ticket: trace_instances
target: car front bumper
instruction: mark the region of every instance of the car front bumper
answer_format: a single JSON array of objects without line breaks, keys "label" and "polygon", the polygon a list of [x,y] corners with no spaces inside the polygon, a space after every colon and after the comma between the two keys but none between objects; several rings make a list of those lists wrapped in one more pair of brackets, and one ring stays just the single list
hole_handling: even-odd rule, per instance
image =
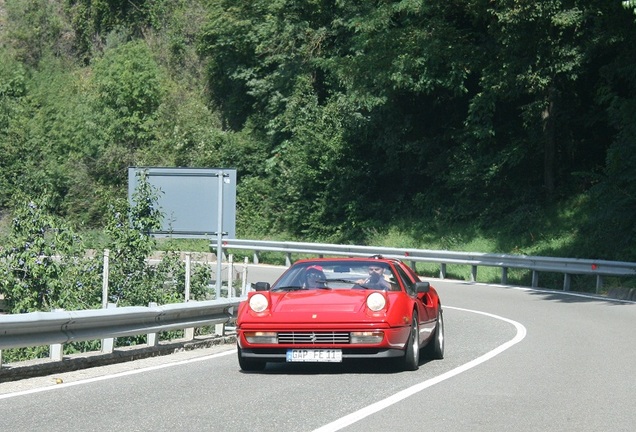
[{"label": "car front bumper", "polygon": [[[320,349],[332,349],[341,350],[343,359],[375,359],[399,357],[403,356],[405,347],[409,337],[410,327],[398,327],[396,328],[368,329],[365,330],[381,330],[385,336],[381,342],[372,344],[362,343],[337,343],[333,344],[319,343],[273,343],[261,344],[248,342],[244,333],[257,330],[250,328],[241,328],[238,332],[237,338],[241,357],[248,359],[276,362],[277,361],[286,361],[287,351],[293,349],[305,349],[309,350]],[[284,329],[276,329],[277,334],[294,332],[294,330]],[[316,329],[314,333],[330,333],[329,329]],[[341,334],[346,331],[342,329],[331,329],[331,331]],[[307,334],[308,329],[304,328],[296,330],[300,333]],[[258,331],[273,331],[260,328]]]},{"label": "car front bumper", "polygon": [[[404,350],[398,349],[376,348],[335,348],[342,350],[342,359],[377,359],[401,357],[404,356]],[[243,358],[270,362],[285,362],[287,357],[287,348],[241,348],[241,355]]]}]

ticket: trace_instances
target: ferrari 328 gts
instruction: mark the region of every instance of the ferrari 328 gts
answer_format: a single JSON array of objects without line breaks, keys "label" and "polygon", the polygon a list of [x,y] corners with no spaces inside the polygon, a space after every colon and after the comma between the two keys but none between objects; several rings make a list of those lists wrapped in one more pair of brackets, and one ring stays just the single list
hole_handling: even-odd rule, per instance
[{"label": "ferrari 328 gts", "polygon": [[375,256],[368,258],[327,258],[300,260],[295,263],[272,285],[262,282],[255,284],[255,288],[239,306],[237,320],[238,361],[242,370],[249,371],[263,370],[268,362],[341,362],[350,359],[393,359],[402,370],[418,370],[421,355],[433,359],[442,359],[444,354],[444,328],[442,308],[437,291],[427,282],[422,281],[412,269],[400,260]]}]

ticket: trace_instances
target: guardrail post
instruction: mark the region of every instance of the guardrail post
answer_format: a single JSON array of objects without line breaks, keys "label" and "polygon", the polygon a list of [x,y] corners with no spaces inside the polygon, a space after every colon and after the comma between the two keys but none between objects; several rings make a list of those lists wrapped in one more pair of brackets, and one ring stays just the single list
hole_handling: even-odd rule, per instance
[{"label": "guardrail post", "polygon": [[[158,344],[158,334],[156,333],[148,333],[147,336],[147,345],[150,347],[156,347]],[[148,307],[151,308],[157,307],[157,303],[155,302],[149,302]]]},{"label": "guardrail post", "polygon": [[[225,323],[220,323],[215,325],[215,334],[217,334],[221,336],[224,336],[225,330]],[[221,297],[222,282],[222,278],[218,277],[216,281],[220,281],[220,286],[217,287],[217,299],[220,299]],[[228,267],[228,284],[229,284],[229,276],[230,270]],[[231,287],[228,285],[228,298]]]},{"label": "guardrail post", "polygon": [[[190,302],[191,279],[190,281],[191,275],[191,253],[187,252],[185,255],[185,293],[184,297],[186,302]],[[187,340],[194,340],[194,328],[185,328],[184,331],[184,338]]]},{"label": "guardrail post", "polygon": [[190,282],[191,275],[191,254],[192,253],[188,252],[185,255],[185,286],[184,299],[187,303],[190,299],[191,280]]},{"label": "guardrail post", "polygon": [[103,257],[103,280],[102,303],[102,308],[106,309],[108,306],[108,297],[109,275],[109,249],[105,249]]},{"label": "guardrail post", "polygon": [[447,268],[446,263],[441,263],[440,266],[440,276],[439,276],[442,280],[446,278],[447,270]]},{"label": "guardrail post", "polygon": [[603,285],[603,276],[599,274],[597,274],[596,283],[596,294],[599,294],[602,289]]},{"label": "guardrail post", "polygon": [[233,293],[234,271],[233,254],[229,254],[228,259],[228,293],[227,298],[230,299],[235,295]]},{"label": "guardrail post", "polygon": [[539,276],[538,271],[534,270],[532,270],[532,285],[530,285],[534,288],[538,287]]},{"label": "guardrail post", "polygon": [[50,346],[49,359],[53,361],[61,361],[63,357],[62,352],[63,354],[62,344],[52,344]]},{"label": "guardrail post", "polygon": [[257,250],[255,250],[253,256],[253,263],[255,264],[259,264],[259,255],[258,257],[259,251]]},{"label": "guardrail post", "polygon": [[564,278],[563,291],[570,291],[571,281],[571,275],[566,273],[565,275],[564,273]]},{"label": "guardrail post", "polygon": [[247,295],[247,283],[248,263],[248,259],[246,256],[244,259],[244,265],[242,275],[242,279],[241,296],[244,297]]},{"label": "guardrail post", "polygon": [[[53,361],[61,361],[63,357],[63,345],[59,343],[55,344],[51,344],[49,347],[49,359]],[[60,308],[56,309],[53,309],[52,312],[61,312],[65,310],[61,308]]]},{"label": "guardrail post", "polygon": [[410,262],[410,266],[415,273],[417,273],[416,268],[416,262],[412,260]]},{"label": "guardrail post", "polygon": [[[114,338],[105,338],[107,339],[102,339],[101,343],[102,347],[102,353],[106,354],[110,354],[113,353],[114,347]],[[106,308],[116,308],[117,306],[116,304],[112,303],[108,303]]]},{"label": "guardrail post", "polygon": [[474,265],[472,266],[471,267],[471,274],[470,278],[471,282],[476,282],[477,280],[477,267],[478,266]]},{"label": "guardrail post", "polygon": [[225,330],[225,323],[218,323],[220,324],[215,324],[215,334],[220,336],[224,336]]},{"label": "guardrail post", "polygon": [[291,266],[291,253],[286,253],[286,257],[285,262],[286,260],[286,266],[289,267]]},{"label": "guardrail post", "polygon": [[506,285],[508,282],[508,268],[506,267],[502,267],[502,272],[501,281],[502,285]]}]

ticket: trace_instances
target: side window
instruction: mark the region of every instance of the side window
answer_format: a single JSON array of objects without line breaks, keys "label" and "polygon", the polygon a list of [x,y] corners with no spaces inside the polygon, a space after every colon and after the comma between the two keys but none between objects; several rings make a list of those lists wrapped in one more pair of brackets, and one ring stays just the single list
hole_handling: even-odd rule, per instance
[{"label": "side window", "polygon": [[414,270],[409,266],[406,266],[405,264],[404,268],[405,272],[409,275],[410,275],[413,282],[417,282],[421,280],[420,278]]},{"label": "side window", "polygon": [[416,296],[416,292],[413,289],[413,282],[410,277],[408,277],[402,268],[398,267],[397,268],[397,273],[402,282],[405,287],[408,294],[412,296]]}]

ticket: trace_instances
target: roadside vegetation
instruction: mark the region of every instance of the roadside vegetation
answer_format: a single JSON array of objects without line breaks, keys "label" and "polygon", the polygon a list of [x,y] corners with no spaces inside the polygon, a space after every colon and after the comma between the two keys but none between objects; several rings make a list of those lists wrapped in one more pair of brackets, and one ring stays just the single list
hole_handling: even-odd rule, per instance
[{"label": "roadside vegetation", "polygon": [[[181,295],[179,285],[170,285],[155,298],[145,289],[179,276],[176,262],[152,271],[142,266],[143,258],[153,249],[209,251],[207,241],[155,241],[143,235],[157,215],[137,213],[126,204],[128,166],[228,167],[237,169],[237,233],[239,237],[636,261],[636,53],[633,2],[598,0],[497,1],[399,0],[376,2],[325,0],[0,0],[0,257],[4,271],[0,291],[13,312],[99,306],[100,261],[84,257],[87,249],[115,251],[115,294],[122,305],[173,301]],[[573,289],[591,290],[595,281],[575,277]],[[510,281],[528,284],[529,274],[512,272]],[[560,274],[541,279],[546,286],[561,286]],[[449,267],[449,275],[465,279],[469,269]],[[499,280],[497,270],[484,270],[479,280]],[[421,265],[422,274],[436,275],[435,267]],[[606,282],[635,286],[632,280]],[[41,258],[63,254],[63,261]]]},{"label": "roadside vegetation", "polygon": [[[49,202],[44,199],[34,201],[25,197],[23,205],[16,208],[9,232],[0,251],[0,292],[3,296],[4,306],[8,313],[20,313],[37,311],[99,309],[103,300],[102,287],[104,263],[101,253],[90,254],[82,237],[62,220],[52,214]],[[185,269],[176,248],[171,248],[156,265],[148,265],[146,260],[157,247],[155,239],[147,234],[161,223],[160,215],[156,207],[156,192],[143,178],[131,204],[124,200],[118,200],[111,206],[109,222],[105,229],[108,241],[99,245],[99,251],[109,249],[108,295],[107,302],[119,307],[183,302],[185,298]],[[191,269],[190,299],[197,300],[214,298],[214,290],[210,289],[211,267],[205,264],[194,262]],[[7,350],[1,353],[5,362],[48,355],[48,346]],[[97,349],[99,341],[65,344],[65,354]],[[116,346],[125,346],[145,341],[145,336],[116,338]],[[168,332],[160,337],[168,339],[174,337],[175,332]]]}]

